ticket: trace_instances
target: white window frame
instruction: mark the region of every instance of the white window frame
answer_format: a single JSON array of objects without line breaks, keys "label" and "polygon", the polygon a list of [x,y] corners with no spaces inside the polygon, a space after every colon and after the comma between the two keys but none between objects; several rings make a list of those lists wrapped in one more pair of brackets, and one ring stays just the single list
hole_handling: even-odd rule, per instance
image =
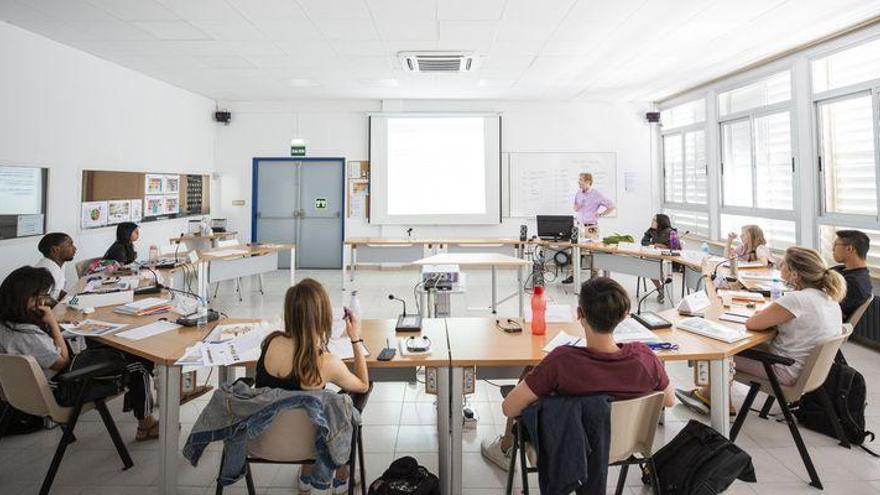
[{"label": "white window frame", "polygon": [[[661,123],[659,144],[660,172],[661,176],[660,187],[661,210],[667,209],[699,212],[709,214],[709,207],[712,200],[710,182],[710,156],[708,124],[709,120],[707,95],[703,94],[678,101],[671,101],[661,107],[661,111],[697,101],[703,99],[706,110],[704,121],[677,127],[663,128]],[[665,137],[677,135],[681,141],[682,157],[684,161],[685,134],[695,131],[702,131],[704,138],[704,156],[706,175],[706,189],[705,193],[707,200],[705,204],[667,201],[666,184]],[[687,174],[683,174],[682,194],[686,201],[687,195],[687,188],[684,182]],[[712,231],[713,219],[709,215],[709,230]],[[684,171],[684,162],[682,166]]]}]

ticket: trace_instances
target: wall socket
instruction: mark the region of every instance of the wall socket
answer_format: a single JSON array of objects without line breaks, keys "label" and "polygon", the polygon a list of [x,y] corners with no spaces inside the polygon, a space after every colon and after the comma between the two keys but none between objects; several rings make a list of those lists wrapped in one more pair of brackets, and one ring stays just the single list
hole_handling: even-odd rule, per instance
[{"label": "wall socket", "polygon": [[438,391],[438,369],[435,367],[425,367],[425,393],[433,395],[437,395]]},{"label": "wall socket", "polygon": [[476,372],[475,366],[468,368],[464,368],[463,373],[463,395],[472,394],[475,392]]}]

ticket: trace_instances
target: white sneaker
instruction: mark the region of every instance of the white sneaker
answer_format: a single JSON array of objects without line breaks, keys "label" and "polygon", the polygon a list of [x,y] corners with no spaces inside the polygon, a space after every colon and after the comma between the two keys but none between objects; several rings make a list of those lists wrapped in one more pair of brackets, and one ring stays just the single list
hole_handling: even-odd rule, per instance
[{"label": "white sneaker", "polygon": [[510,457],[510,451],[505,452],[501,446],[503,436],[499,436],[494,439],[484,439],[481,443],[481,452],[484,458],[485,458],[506,472],[509,469]]},{"label": "white sneaker", "polygon": [[301,474],[298,478],[298,490],[300,494],[305,494],[310,493],[311,489],[311,476],[305,476]]}]

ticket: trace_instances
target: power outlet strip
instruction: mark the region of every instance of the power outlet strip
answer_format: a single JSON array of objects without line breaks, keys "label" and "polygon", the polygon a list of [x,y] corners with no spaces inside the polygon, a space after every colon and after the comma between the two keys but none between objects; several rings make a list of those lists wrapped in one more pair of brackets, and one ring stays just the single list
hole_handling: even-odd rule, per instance
[{"label": "power outlet strip", "polygon": [[434,367],[425,367],[425,390],[426,394],[437,395],[438,391],[438,369]]}]

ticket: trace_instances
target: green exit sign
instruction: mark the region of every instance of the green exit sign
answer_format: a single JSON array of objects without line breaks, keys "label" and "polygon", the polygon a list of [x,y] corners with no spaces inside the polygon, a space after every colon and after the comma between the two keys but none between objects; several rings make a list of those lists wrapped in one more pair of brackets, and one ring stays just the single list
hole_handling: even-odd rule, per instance
[{"label": "green exit sign", "polygon": [[302,157],[306,156],[306,146],[304,145],[292,145],[291,148],[291,156],[296,157]]}]

